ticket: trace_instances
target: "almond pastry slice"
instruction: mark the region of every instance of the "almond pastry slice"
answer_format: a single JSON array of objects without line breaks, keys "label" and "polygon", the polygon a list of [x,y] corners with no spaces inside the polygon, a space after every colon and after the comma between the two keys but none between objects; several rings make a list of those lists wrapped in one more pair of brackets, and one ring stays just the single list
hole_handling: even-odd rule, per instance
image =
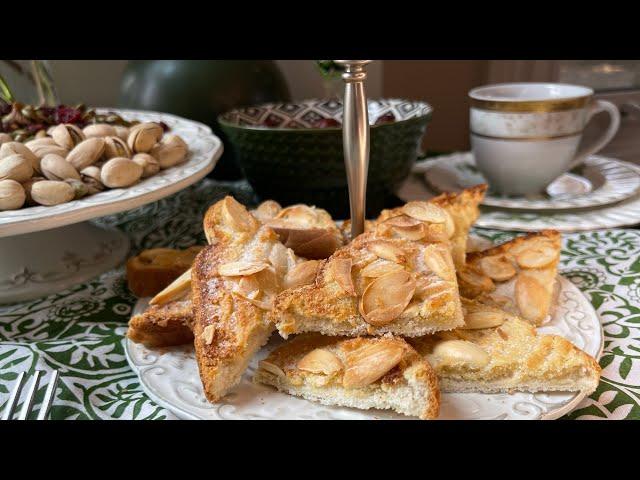
[{"label": "almond pastry slice", "polygon": [[505,297],[511,300],[512,307],[507,309],[536,325],[540,325],[548,318],[552,308],[556,286],[557,266],[559,261],[561,245],[561,237],[559,232],[550,230],[518,237],[501,245],[482,251],[468,254],[468,265],[457,273],[461,295],[470,298],[481,297],[486,298],[488,294]]},{"label": "almond pastry slice", "polygon": [[282,249],[278,237],[270,227],[260,225],[244,207],[228,196],[208,209],[205,228],[213,234],[207,238],[216,238],[215,243],[204,248],[196,259],[192,268],[192,293],[194,317],[193,332],[196,357],[206,397],[211,402],[217,401],[238,383],[251,358],[266,343],[274,328],[267,316],[275,295],[281,290],[287,271],[301,261],[291,253],[291,264],[286,260],[290,255],[285,252],[272,253]]},{"label": "almond pastry slice", "polygon": [[[455,193],[446,193],[426,201],[412,201],[401,207],[389,210],[383,210],[378,218],[370,228],[380,228],[384,231],[388,230],[385,224],[400,224],[400,227],[395,226],[396,233],[404,234],[406,238],[430,242],[441,241],[449,241],[453,260],[458,270],[464,266],[468,234],[469,230],[479,215],[479,205],[483,198],[487,187],[486,185],[479,185]],[[414,222],[421,222],[424,227],[423,232]],[[400,217],[394,221],[393,217]],[[403,216],[409,218],[403,220]]]},{"label": "almond pastry slice", "polygon": [[254,378],[256,382],[272,386],[281,391],[327,405],[336,405],[362,409],[389,409],[402,414],[427,419],[438,418],[440,398],[436,377],[430,365],[402,338],[390,336],[350,338],[338,337],[328,337],[317,334],[302,334],[272,351],[266,359],[260,362]]},{"label": "almond pastry slice", "polygon": [[264,213],[268,209],[275,213],[276,206],[265,206],[266,201],[257,209],[256,213],[265,219],[264,223],[269,226],[279,235],[282,242],[286,247],[290,248],[299,256],[310,259],[323,259],[328,257],[343,244],[343,239],[340,231],[328,212],[322,209],[301,204],[290,206],[279,211],[271,218],[267,218],[269,214]]},{"label": "almond pastry slice", "polygon": [[[418,352],[424,356],[435,369],[443,392],[475,392],[488,393],[522,391],[532,392],[549,391],[578,391],[590,394],[597,388],[601,369],[595,359],[560,336],[537,334],[535,327],[528,322],[498,308],[484,305],[474,300],[465,302],[467,328],[446,332],[409,340]],[[488,327],[480,329],[479,321]],[[478,319],[479,312],[486,317]]]},{"label": "almond pastry slice", "polygon": [[406,336],[419,336],[442,330],[452,329],[463,325],[462,313],[453,264],[447,243],[428,244],[399,238],[379,238],[375,232],[367,232],[338,250],[320,266],[314,279],[306,285],[285,290],[277,296],[270,316],[284,339],[290,334],[314,332],[338,336],[381,335],[388,333]]}]

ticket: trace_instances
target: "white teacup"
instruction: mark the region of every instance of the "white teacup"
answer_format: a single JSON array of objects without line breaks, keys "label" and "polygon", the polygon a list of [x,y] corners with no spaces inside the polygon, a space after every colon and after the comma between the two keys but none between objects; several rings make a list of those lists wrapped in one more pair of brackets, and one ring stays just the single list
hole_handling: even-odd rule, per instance
[{"label": "white teacup", "polygon": [[[593,90],[587,87],[564,84],[546,83],[510,83],[485,86],[473,89],[469,93],[471,101],[470,116],[471,145],[478,168],[488,180],[492,190],[509,195],[528,195],[542,193],[551,182],[567,171],[581,164],[585,158],[603,148],[615,135],[619,127],[620,117],[617,107],[610,102],[593,99]],[[593,115],[604,110],[610,115],[610,125],[597,140],[578,149],[584,128]]]}]

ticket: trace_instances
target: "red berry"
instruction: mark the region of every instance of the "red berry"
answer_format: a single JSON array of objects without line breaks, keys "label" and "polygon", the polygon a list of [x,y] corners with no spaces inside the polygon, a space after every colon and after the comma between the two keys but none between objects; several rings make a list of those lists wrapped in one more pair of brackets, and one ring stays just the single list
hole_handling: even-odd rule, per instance
[{"label": "red berry", "polygon": [[313,122],[312,125],[315,128],[331,128],[340,127],[341,125],[338,121],[332,118],[323,118]]},{"label": "red berry", "polygon": [[62,123],[75,123],[82,119],[82,112],[76,108],[59,105],[56,109],[54,117],[55,122],[59,124]]},{"label": "red berry", "polygon": [[375,125],[377,125],[394,122],[396,120],[394,115],[391,111],[381,116],[376,120]]}]

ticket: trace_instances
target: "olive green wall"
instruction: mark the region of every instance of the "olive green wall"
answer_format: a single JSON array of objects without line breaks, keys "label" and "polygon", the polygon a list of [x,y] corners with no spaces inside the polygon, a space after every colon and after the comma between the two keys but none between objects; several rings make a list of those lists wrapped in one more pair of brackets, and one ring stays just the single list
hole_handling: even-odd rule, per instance
[{"label": "olive green wall", "polygon": [[[120,79],[126,65],[127,60],[51,60],[50,63],[61,101],[72,104],[81,102],[95,106],[114,106],[117,102]],[[293,98],[299,99],[324,96],[323,80],[312,60],[278,60],[277,62],[286,78]],[[382,62],[374,62],[369,68],[369,78],[367,84],[368,94],[372,97],[379,97],[382,93]]]}]

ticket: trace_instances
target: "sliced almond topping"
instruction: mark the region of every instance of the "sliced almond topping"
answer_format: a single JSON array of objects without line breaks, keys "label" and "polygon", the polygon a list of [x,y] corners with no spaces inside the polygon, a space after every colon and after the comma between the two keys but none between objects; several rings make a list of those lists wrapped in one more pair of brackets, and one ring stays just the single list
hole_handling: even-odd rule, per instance
[{"label": "sliced almond topping", "polygon": [[245,276],[254,274],[263,270],[269,266],[266,262],[249,262],[239,261],[237,262],[232,262],[220,265],[218,268],[218,274],[222,276]]},{"label": "sliced almond topping", "polygon": [[484,292],[490,292],[496,289],[492,279],[478,271],[468,264],[466,267],[457,271],[461,291],[464,291],[467,296],[475,297]]},{"label": "sliced almond topping", "polygon": [[505,313],[487,309],[488,310],[479,310],[467,313],[464,317],[465,326],[461,328],[469,330],[474,329],[482,329],[495,327],[503,324],[506,318]]},{"label": "sliced almond topping", "polygon": [[473,369],[481,369],[489,363],[489,356],[486,352],[476,345],[466,340],[447,340],[437,344],[434,349],[432,354],[435,358],[439,366],[454,367],[463,367]]},{"label": "sliced almond topping", "polygon": [[430,203],[419,201],[410,201],[402,207],[402,211],[407,215],[415,219],[431,223],[445,223],[447,220],[447,214],[442,208]]},{"label": "sliced almond topping", "polygon": [[283,370],[279,367],[273,363],[267,361],[267,360],[263,360],[259,362],[259,368],[268,372],[276,376],[281,378],[285,378],[286,376]]},{"label": "sliced almond topping", "polygon": [[215,327],[212,325],[208,325],[206,326],[205,326],[202,332],[202,339],[204,340],[205,344],[210,345],[213,341],[215,331]]},{"label": "sliced almond topping", "polygon": [[238,288],[236,289],[236,293],[249,298],[256,299],[260,292],[260,286],[258,280],[253,276],[246,276],[241,278],[238,284]]},{"label": "sliced almond topping", "polygon": [[502,255],[492,256],[482,258],[479,262],[481,270],[488,276],[495,281],[506,281],[513,277],[517,273],[515,268],[509,259]]},{"label": "sliced almond topping", "polygon": [[227,222],[234,228],[241,231],[250,232],[257,229],[258,225],[256,220],[243,205],[236,201],[233,197],[228,196],[223,200],[222,209],[222,213],[225,220]]},{"label": "sliced almond topping", "polygon": [[280,275],[284,275],[284,274],[289,268],[289,263],[288,250],[285,246],[278,242],[275,242],[269,254],[268,260]]},{"label": "sliced almond topping", "polygon": [[382,276],[386,274],[396,272],[404,269],[403,267],[392,261],[381,259],[377,259],[362,269],[360,273],[363,277],[370,278],[376,278]]},{"label": "sliced almond topping", "polygon": [[416,283],[413,277],[407,271],[398,271],[381,276],[368,285],[364,291],[359,303],[359,309],[366,322],[375,326],[381,326],[391,322],[396,318],[400,316],[411,300],[415,291]]},{"label": "sliced almond topping", "polygon": [[169,285],[155,296],[154,296],[150,302],[151,305],[161,305],[181,298],[187,295],[191,288],[191,268],[181,275]]},{"label": "sliced almond topping", "polygon": [[359,388],[364,387],[373,383],[381,378],[401,361],[405,349],[399,341],[382,339],[380,340],[372,340],[359,348],[346,354],[346,363],[347,367],[343,377],[343,386],[346,388]]},{"label": "sliced almond topping", "polygon": [[342,368],[342,363],[338,357],[333,353],[324,349],[315,349],[306,355],[297,363],[297,367],[302,370],[314,373],[329,375],[339,372]]},{"label": "sliced almond topping", "polygon": [[316,225],[317,217],[317,213],[314,208],[302,204],[298,205],[293,205],[285,208],[277,214],[276,219],[284,219],[289,226],[308,227]]},{"label": "sliced almond topping", "polygon": [[267,220],[275,218],[282,209],[279,203],[273,200],[266,200],[257,207],[253,213],[255,217],[262,222],[265,223]]},{"label": "sliced almond topping", "polygon": [[542,268],[557,260],[560,252],[551,245],[540,242],[535,247],[524,250],[516,256],[516,260],[519,266],[523,268]]},{"label": "sliced almond topping", "polygon": [[242,299],[247,301],[253,305],[263,310],[268,311],[273,310],[274,295],[262,295],[259,291],[257,295],[245,295],[239,291],[233,291],[232,293]]},{"label": "sliced almond topping", "polygon": [[349,258],[335,258],[328,261],[334,279],[346,293],[352,296],[356,295],[351,273],[352,265],[352,260]]},{"label": "sliced almond topping", "polygon": [[452,286],[441,279],[432,277],[431,278],[419,276],[416,280],[416,285],[415,296],[421,299],[425,299],[432,298],[445,292],[452,290]]},{"label": "sliced almond topping", "polygon": [[268,294],[276,294],[281,291],[282,283],[281,279],[278,275],[273,267],[269,266],[269,267],[262,270],[258,272],[254,275],[257,282],[259,286],[260,290]]},{"label": "sliced almond topping", "polygon": [[516,279],[515,288],[515,295],[516,303],[521,315],[527,320],[531,321],[536,324],[542,323],[548,311],[550,302],[550,297],[543,285],[535,279],[524,273],[526,272],[521,272]]},{"label": "sliced almond topping", "polygon": [[456,232],[455,223],[452,217],[447,211],[443,210],[446,215],[445,228],[445,233],[448,239],[451,239],[455,233]]},{"label": "sliced almond topping", "polygon": [[452,264],[446,256],[450,256],[450,253],[444,251],[436,245],[429,245],[425,248],[423,256],[426,266],[435,274],[443,280],[450,281],[454,279],[455,272]]},{"label": "sliced almond topping", "polygon": [[316,277],[318,269],[322,263],[317,260],[310,260],[301,263],[292,268],[284,277],[284,288],[294,288],[312,283]]},{"label": "sliced almond topping", "polygon": [[399,247],[390,241],[380,240],[374,240],[367,243],[367,249],[379,257],[396,263],[405,263],[406,259],[405,252]]}]

